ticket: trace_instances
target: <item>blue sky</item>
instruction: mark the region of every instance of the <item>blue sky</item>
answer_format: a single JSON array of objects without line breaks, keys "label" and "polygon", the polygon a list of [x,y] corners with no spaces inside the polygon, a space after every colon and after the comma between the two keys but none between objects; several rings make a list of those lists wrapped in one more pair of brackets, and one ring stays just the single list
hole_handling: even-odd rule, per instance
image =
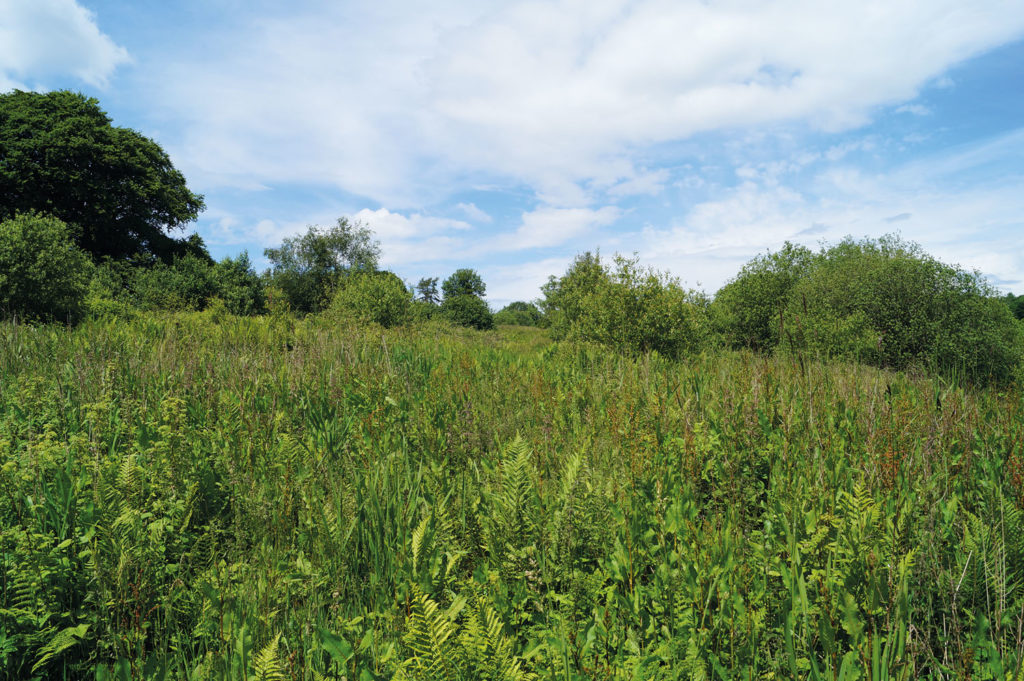
[{"label": "blue sky", "polygon": [[217,258],[247,249],[261,267],[263,249],[305,229],[346,215],[370,225],[382,243],[384,264],[410,282],[471,266],[482,273],[492,305],[538,296],[538,286],[584,250],[631,253],[711,294],[753,256],[789,240],[807,244],[898,232],[947,262],[982,271],[1002,289],[1024,292],[1024,0],[888,0],[884,2],[609,0],[378,2],[231,0],[0,0],[0,90],[70,88],[97,97],[116,124],[136,129],[160,142],[208,207],[195,226]]}]

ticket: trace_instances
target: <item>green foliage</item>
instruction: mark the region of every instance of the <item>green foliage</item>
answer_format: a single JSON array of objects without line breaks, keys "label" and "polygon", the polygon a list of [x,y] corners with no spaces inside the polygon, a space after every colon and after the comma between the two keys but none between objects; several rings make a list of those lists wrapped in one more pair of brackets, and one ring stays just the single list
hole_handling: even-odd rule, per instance
[{"label": "green foliage", "polygon": [[494,320],[496,325],[543,326],[543,316],[538,307],[532,303],[517,301],[511,303],[495,314]]},{"label": "green foliage", "polygon": [[374,271],[380,255],[379,244],[373,240],[372,231],[357,222],[353,223],[342,216],[333,227],[326,228],[311,226],[304,235],[285,239],[279,248],[266,249],[265,254],[272,264],[271,279],[275,287],[283,291],[293,311],[306,313],[319,311],[327,307],[343,277],[350,271]]},{"label": "green foliage", "polygon": [[1009,293],[1002,298],[1016,319],[1020,320],[1024,319],[1024,295],[1016,295]]},{"label": "green foliage", "polygon": [[267,295],[265,284],[252,268],[246,253],[214,263],[205,253],[204,247],[198,255],[191,254],[174,258],[171,263],[153,262],[145,265],[107,259],[95,268],[87,299],[87,307],[91,315],[127,317],[139,311],[167,311],[204,310],[216,301],[220,301],[228,313],[239,315],[259,314],[267,311]]},{"label": "green foliage", "polygon": [[478,273],[475,270],[463,268],[458,270],[445,280],[442,284],[442,291],[444,299],[446,300],[460,296],[475,296],[481,298],[485,295],[486,290],[486,286]]},{"label": "green foliage", "polygon": [[768,351],[779,345],[779,318],[789,305],[794,286],[813,270],[817,260],[816,256],[807,248],[787,242],[778,252],[757,256],[743,267],[740,273],[719,290],[711,307],[711,314],[717,332],[734,348],[746,347]]},{"label": "green foliage", "polygon": [[456,325],[475,328],[479,330],[486,330],[494,327],[494,316],[486,302],[481,298],[475,295],[462,294],[462,295],[446,296],[439,309],[440,315],[445,319]]},{"label": "green foliage", "polygon": [[817,265],[794,286],[785,317],[783,329],[787,346],[851,357],[876,365],[902,369],[917,365],[973,380],[1005,383],[1018,377],[1024,356],[1024,331],[979,273],[971,273],[941,263],[924,253],[918,246],[890,236],[877,241],[848,239],[823,251]]},{"label": "green foliage", "polygon": [[51,215],[77,228],[75,236],[80,247],[97,258],[125,259],[144,252],[168,261],[173,257],[193,252],[188,241],[170,238],[169,232],[195,220],[204,206],[202,197],[189,191],[182,176],[159,145],[135,131],[113,126],[94,98],[66,91],[43,93],[16,91],[0,94],[0,219],[8,219],[21,212],[34,211]]},{"label": "green foliage", "polygon": [[707,301],[700,293],[682,288],[678,281],[665,274],[639,267],[637,258],[615,257],[615,271],[608,271],[597,257],[588,253],[578,257],[562,279],[552,278],[544,288],[546,312],[551,316],[553,335],[570,340],[596,342],[628,353],[656,351],[667,356],[677,357],[698,351],[707,343]]},{"label": "green foliage", "polygon": [[216,287],[216,295],[223,301],[230,312],[236,315],[247,315],[260,314],[266,312],[266,295],[265,284],[252,267],[247,251],[244,251],[235,258],[226,257],[215,265],[212,274]]},{"label": "green foliage", "polygon": [[418,298],[418,300],[431,305],[438,305],[440,302],[437,286],[438,278],[434,277],[431,278],[421,278],[415,287]]},{"label": "green foliage", "polygon": [[0,317],[44,321],[75,322],[81,317],[92,267],[87,255],[76,246],[69,227],[58,219],[31,214],[22,214],[0,223]]},{"label": "green foliage", "polygon": [[601,286],[608,284],[609,274],[601,261],[599,253],[586,252],[577,256],[564,275],[560,277],[551,276],[546,284],[542,286],[543,297],[539,306],[550,323],[552,336],[556,341],[567,337],[573,324],[584,315],[586,299]]},{"label": "green foliage", "polygon": [[511,326],[485,334],[433,323],[389,329],[340,326],[331,315],[239,317],[212,310],[86,320],[73,329],[0,323],[0,678],[117,679],[612,679],[1006,679],[1020,676],[1024,601],[1024,403],[1018,386],[987,388],[849,363],[721,350],[673,360],[654,352],[638,358],[593,344],[552,344],[544,330]]},{"label": "green foliage", "polygon": [[332,310],[364,322],[376,323],[387,328],[405,323],[410,320],[412,301],[412,293],[396,275],[390,272],[358,272],[346,278],[339,287],[332,304]]},{"label": "green foliage", "polygon": [[149,267],[137,266],[131,272],[131,280],[132,298],[135,305],[143,310],[202,310],[218,292],[218,287],[213,266],[205,259],[191,255],[176,258],[169,264],[158,262]]}]

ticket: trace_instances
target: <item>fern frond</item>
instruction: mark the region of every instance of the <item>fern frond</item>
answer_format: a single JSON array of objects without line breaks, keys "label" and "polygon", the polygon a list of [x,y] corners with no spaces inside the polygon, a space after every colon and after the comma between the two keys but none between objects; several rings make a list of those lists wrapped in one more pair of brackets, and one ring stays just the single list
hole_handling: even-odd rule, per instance
[{"label": "fern frond", "polygon": [[79,642],[85,635],[89,628],[89,624],[82,624],[74,627],[68,627],[60,631],[37,651],[37,660],[32,669],[33,674],[45,667],[48,663]]},{"label": "fern frond", "polygon": [[287,676],[278,658],[278,648],[281,635],[279,632],[267,645],[263,647],[253,659],[253,681],[286,681]]}]

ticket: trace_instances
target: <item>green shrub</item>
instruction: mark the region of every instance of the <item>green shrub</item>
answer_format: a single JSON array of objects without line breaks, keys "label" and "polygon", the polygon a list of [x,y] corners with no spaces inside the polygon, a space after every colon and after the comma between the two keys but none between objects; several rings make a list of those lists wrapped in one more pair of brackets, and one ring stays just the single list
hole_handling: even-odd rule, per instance
[{"label": "green shrub", "polygon": [[265,283],[253,269],[247,252],[243,252],[235,258],[226,257],[214,266],[212,274],[218,297],[222,300],[229,312],[238,316],[260,314],[266,311],[266,298]]},{"label": "green shrub", "polygon": [[463,294],[450,297],[446,297],[440,308],[440,313],[442,317],[457,325],[475,328],[481,330],[494,329],[494,317],[485,301],[476,295]]},{"label": "green shrub", "polygon": [[586,252],[577,256],[565,274],[561,277],[550,276],[548,282],[542,286],[543,298],[540,305],[545,317],[550,320],[551,334],[556,341],[566,337],[573,322],[582,316],[585,298],[597,289],[599,284],[607,283],[609,275],[601,262],[599,253]]},{"label": "green shrub", "polygon": [[788,307],[793,287],[814,267],[817,256],[805,247],[786,242],[781,251],[757,256],[743,267],[740,273],[719,290],[711,307],[711,312],[714,328],[731,347],[770,350],[778,344],[780,313]]},{"label": "green shrub", "polygon": [[322,311],[332,301],[334,293],[345,276],[350,272],[375,271],[380,253],[379,244],[373,239],[373,232],[358,222],[351,222],[345,217],[338,219],[335,225],[327,228],[312,225],[303,235],[285,239],[279,248],[266,249],[264,253],[272,265],[270,276],[273,284],[284,293],[293,311],[304,313]]},{"label": "green shrub", "polygon": [[598,342],[625,352],[642,352],[655,351],[668,356],[677,357],[700,350],[707,340],[707,300],[701,293],[683,289],[678,280],[660,272],[639,267],[637,258],[615,257],[615,271],[605,269],[598,256],[588,253],[578,257],[565,275],[559,279],[552,278],[544,288],[546,298],[543,305],[552,318],[553,337],[571,340]]},{"label": "green shrub", "polygon": [[148,267],[141,266],[134,268],[131,277],[131,285],[135,304],[140,308],[146,310],[168,310],[172,311],[203,310],[211,298],[217,296],[219,292],[213,266],[204,258],[189,254],[183,257],[175,258],[171,264],[158,262]]},{"label": "green shrub", "polygon": [[395,274],[386,272],[358,273],[351,275],[345,279],[335,295],[332,305],[333,310],[365,322],[374,322],[387,328],[409,322],[413,298],[412,293]]},{"label": "green shrub", "polygon": [[817,263],[793,288],[784,321],[783,344],[792,349],[809,349],[832,355],[851,357],[874,365],[897,369],[919,366],[976,380],[1008,381],[1018,374],[1024,354],[1024,334],[1007,306],[997,296],[995,291],[978,272],[968,272],[942,263],[923,252],[919,246],[890,236],[875,240],[855,241],[849,238],[823,251]]},{"label": "green shrub", "polygon": [[445,299],[463,295],[470,295],[482,298],[486,292],[486,286],[479,274],[475,270],[463,268],[458,270],[442,283],[442,292]]},{"label": "green shrub", "polygon": [[511,303],[495,314],[494,321],[498,325],[539,326],[542,324],[543,316],[537,306],[532,303],[517,301]]},{"label": "green shrub", "polygon": [[75,245],[74,237],[68,225],[55,218],[34,214],[21,214],[0,224],[0,315],[38,321],[74,322],[82,317],[92,266],[89,256]]}]

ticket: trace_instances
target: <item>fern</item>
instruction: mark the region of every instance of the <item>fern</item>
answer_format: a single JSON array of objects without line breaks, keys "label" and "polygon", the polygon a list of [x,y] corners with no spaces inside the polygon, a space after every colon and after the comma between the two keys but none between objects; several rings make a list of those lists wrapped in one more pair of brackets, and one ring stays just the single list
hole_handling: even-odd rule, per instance
[{"label": "fern", "polygon": [[32,669],[33,674],[44,668],[50,662],[81,641],[89,629],[88,623],[62,629],[37,651],[37,660]]},{"label": "fern", "polygon": [[279,632],[267,645],[263,647],[253,659],[251,681],[284,681],[288,678],[278,658],[278,647],[281,636]]}]

